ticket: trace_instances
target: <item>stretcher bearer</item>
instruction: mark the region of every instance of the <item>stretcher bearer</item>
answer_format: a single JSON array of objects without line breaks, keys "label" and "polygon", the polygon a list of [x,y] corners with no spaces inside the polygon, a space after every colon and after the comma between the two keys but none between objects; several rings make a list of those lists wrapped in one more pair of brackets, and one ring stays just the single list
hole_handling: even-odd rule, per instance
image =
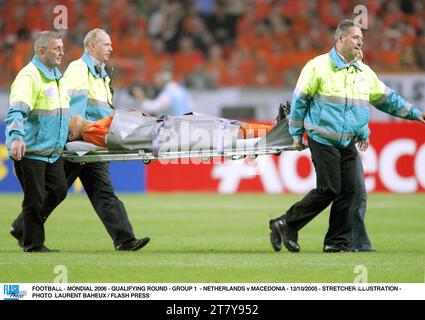
[{"label": "stretcher bearer", "polygon": [[111,80],[105,69],[105,63],[108,61],[113,50],[111,41],[109,35],[104,31],[100,29],[94,29],[87,34],[84,40],[84,44],[85,52],[81,58],[70,63],[64,75],[64,81],[71,99],[71,115],[78,115],[89,120],[94,121],[107,117],[113,110]]},{"label": "stretcher bearer", "polygon": [[[93,121],[104,118],[113,111],[112,100],[112,91],[110,85],[110,79],[105,69],[105,64],[109,59],[113,50],[110,36],[102,29],[93,29],[84,37],[84,53],[81,58],[70,63],[62,80],[70,97],[70,109],[71,115],[79,115],[83,118]],[[109,173],[109,163],[103,162],[82,165],[65,162],[65,169],[68,186],[72,185],[75,180],[79,177],[90,200],[95,210],[113,241],[116,250],[131,251],[139,250],[149,242],[149,238],[136,239],[125,208],[123,204],[116,196],[112,185]],[[45,220],[56,206],[47,206],[42,214]]]},{"label": "stretcher bearer", "polygon": [[302,139],[304,132],[306,132],[314,166],[316,170],[317,187],[311,191],[301,200],[288,209],[285,214],[269,222],[271,243],[275,251],[280,251],[282,243],[289,251],[296,252],[300,250],[298,243],[298,231],[331,204],[328,232],[325,237],[323,251],[328,252],[350,251],[352,212],[351,207],[355,199],[356,160],[358,156],[354,143],[359,140],[362,148],[367,147],[369,135],[369,104],[387,113],[401,118],[425,122],[425,114],[413,106],[379,80],[370,67],[358,60],[363,44],[362,30],[350,20],[343,20],[335,32],[336,46],[327,54],[321,55],[308,62],[302,71],[293,94],[289,129],[294,142],[294,146],[301,150],[303,148]]},{"label": "stretcher bearer", "polygon": [[22,203],[22,211],[17,222],[12,225],[11,234],[18,239],[25,252],[52,252],[58,250],[51,250],[44,245],[45,237],[44,222],[42,218],[42,210],[47,204],[55,207],[66,197],[67,187],[63,163],[59,156],[67,139],[68,131],[69,107],[69,98],[59,81],[61,74],[57,67],[61,62],[64,53],[62,40],[57,33],[49,31],[43,31],[37,35],[34,45],[35,54],[31,62],[20,71],[11,87],[10,100],[10,106],[5,119],[6,127],[6,136],[9,154],[14,161],[15,171],[24,193],[24,199]]}]

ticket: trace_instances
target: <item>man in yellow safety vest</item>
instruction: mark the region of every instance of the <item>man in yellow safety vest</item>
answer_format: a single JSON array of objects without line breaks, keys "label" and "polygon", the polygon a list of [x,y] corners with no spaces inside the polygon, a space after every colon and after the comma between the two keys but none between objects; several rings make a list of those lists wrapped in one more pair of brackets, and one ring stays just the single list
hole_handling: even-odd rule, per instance
[{"label": "man in yellow safety vest", "polygon": [[[113,111],[112,98],[112,91],[110,85],[110,79],[105,69],[105,65],[113,51],[110,37],[103,29],[93,29],[87,33],[84,39],[84,53],[81,58],[70,63],[62,80],[70,97],[70,115],[79,115],[86,120],[95,121],[106,117]],[[79,177],[90,200],[95,210],[113,241],[116,251],[135,251],[141,249],[151,240],[147,237],[136,239],[123,203],[116,197],[109,173],[109,163],[103,162],[83,164],[75,164],[65,161],[65,169],[68,187]],[[43,219],[46,220],[55,207],[55,203],[49,203],[42,212]],[[19,219],[12,226],[19,231]]]},{"label": "man in yellow safety vest", "polygon": [[58,250],[51,250],[44,245],[45,238],[44,223],[42,216],[42,210],[47,204],[56,206],[66,197],[67,187],[63,163],[59,156],[65,144],[68,133],[69,105],[69,98],[59,81],[61,74],[57,68],[60,64],[64,53],[62,40],[56,32],[44,31],[38,34],[35,40],[34,47],[35,54],[31,62],[24,67],[19,73],[11,86],[10,101],[10,106],[5,119],[6,127],[6,137],[9,154],[14,162],[15,171],[24,193],[24,199],[22,205],[22,211],[19,217],[19,226],[12,225],[11,234],[16,237],[25,252],[52,252]]}]

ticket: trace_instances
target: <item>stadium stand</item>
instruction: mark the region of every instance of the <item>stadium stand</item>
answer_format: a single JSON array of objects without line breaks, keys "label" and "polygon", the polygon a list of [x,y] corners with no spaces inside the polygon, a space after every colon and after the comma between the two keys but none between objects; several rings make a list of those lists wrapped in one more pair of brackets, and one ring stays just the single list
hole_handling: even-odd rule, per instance
[{"label": "stadium stand", "polygon": [[[343,17],[353,17],[352,9],[360,1],[346,0],[315,1],[303,0],[235,0],[231,1],[209,0],[148,0],[140,1],[124,0],[106,1],[98,0],[84,1],[63,0],[59,2],[68,8],[68,27],[64,37],[66,49],[64,68],[81,54],[81,44],[84,36],[91,28],[100,27],[106,29],[112,36],[114,51],[112,62],[115,66],[114,84],[118,87],[127,87],[133,82],[149,83],[156,71],[166,68],[173,71],[175,79],[195,88],[234,87],[293,87],[294,76],[307,61],[319,53],[328,51],[332,45],[335,27]],[[364,31],[367,46],[365,50],[366,61],[378,72],[417,72],[425,70],[425,4],[423,0],[377,0],[366,2],[369,13],[368,30]],[[7,88],[12,80],[32,55],[31,38],[40,30],[51,29],[52,13],[57,1],[47,0],[20,0],[16,1],[0,1],[0,88]]]}]

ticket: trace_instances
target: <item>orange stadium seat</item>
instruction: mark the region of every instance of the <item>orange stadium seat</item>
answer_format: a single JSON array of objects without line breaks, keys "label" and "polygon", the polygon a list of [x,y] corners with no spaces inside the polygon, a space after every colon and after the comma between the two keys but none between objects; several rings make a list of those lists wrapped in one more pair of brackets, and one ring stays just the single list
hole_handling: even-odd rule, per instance
[{"label": "orange stadium seat", "polygon": [[[308,0],[288,1],[267,1],[261,0],[243,1],[240,8],[222,2],[221,17],[213,16],[219,11],[214,11],[211,16],[202,15],[183,1],[165,1],[161,7],[153,2],[138,2],[130,0],[116,0],[107,4],[101,0],[62,0],[62,4],[68,8],[68,31],[64,34],[65,56],[61,69],[66,69],[67,63],[81,56],[83,36],[91,29],[96,27],[106,29],[111,35],[114,51],[112,58],[121,70],[116,75],[115,85],[125,84],[134,79],[149,81],[154,73],[165,68],[174,70],[176,80],[184,80],[198,62],[204,63],[204,70],[213,76],[219,86],[252,85],[281,85],[286,72],[299,72],[299,68],[315,55],[329,51],[333,44],[333,29],[341,19],[352,14],[353,1],[345,0],[312,2]],[[371,50],[366,52],[366,62],[374,64],[377,69],[393,72],[423,68],[422,57],[410,56],[408,66],[401,56],[402,47],[412,47],[414,52],[421,52],[419,36],[425,32],[422,22],[425,18],[425,9],[414,2],[410,10],[393,2],[372,1],[367,4],[371,24],[382,29],[383,36],[392,28],[391,37],[396,46],[391,45],[392,50],[382,51],[384,37],[375,37],[365,32],[365,41],[368,46],[368,37],[372,39]],[[0,32],[0,61],[8,57],[8,64],[1,66],[0,86],[5,88],[32,56],[32,37],[36,31],[51,28],[53,7],[57,3],[50,0],[34,1],[5,1],[0,7],[0,19],[3,23]],[[229,28],[227,38],[217,38],[214,27],[217,23]],[[208,54],[212,46],[221,46],[220,57],[210,58]],[[201,18],[207,29],[200,35],[193,30]],[[177,3],[183,9],[179,15],[169,16],[171,7]],[[185,37],[189,38],[193,43],[190,49],[180,47],[180,40]],[[265,59],[259,71],[254,56]],[[308,38],[308,43],[300,45],[300,38]],[[258,78],[253,76],[252,72],[259,72]],[[156,35],[149,33],[157,29]],[[154,12],[157,19],[151,19]],[[277,42],[281,48],[275,49]]]}]

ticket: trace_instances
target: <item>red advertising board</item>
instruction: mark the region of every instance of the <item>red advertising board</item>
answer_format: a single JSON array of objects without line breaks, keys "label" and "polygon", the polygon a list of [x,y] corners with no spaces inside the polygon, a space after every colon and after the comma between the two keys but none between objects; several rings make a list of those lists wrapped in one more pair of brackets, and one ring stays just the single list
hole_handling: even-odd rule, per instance
[{"label": "red advertising board", "polygon": [[[286,193],[305,193],[315,187],[315,173],[311,163],[309,149],[302,152],[291,151],[283,153],[279,156],[261,156],[256,159],[229,160],[217,159],[204,163],[199,159],[184,159],[185,163],[180,164],[155,162],[147,166],[147,192],[213,192],[226,193],[249,192]],[[366,185],[369,192],[393,192],[402,193],[425,192],[425,126],[417,122],[400,121],[402,122],[374,123],[370,124],[371,132],[370,145],[369,149],[361,154],[365,172]]]}]

